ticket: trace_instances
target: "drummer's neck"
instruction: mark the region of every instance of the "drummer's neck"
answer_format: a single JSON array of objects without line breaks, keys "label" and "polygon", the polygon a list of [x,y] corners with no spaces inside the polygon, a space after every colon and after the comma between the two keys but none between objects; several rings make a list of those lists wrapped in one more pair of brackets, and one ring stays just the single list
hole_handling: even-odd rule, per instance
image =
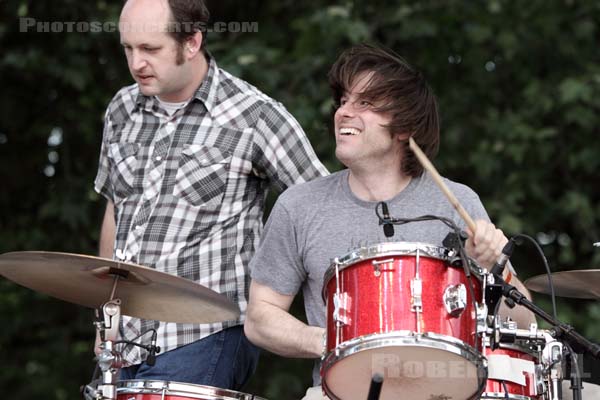
[{"label": "drummer's neck", "polygon": [[354,195],[360,199],[366,201],[388,201],[394,197],[407,187],[412,177],[403,174],[398,170],[389,170],[375,173],[351,169],[349,173],[349,186]]}]

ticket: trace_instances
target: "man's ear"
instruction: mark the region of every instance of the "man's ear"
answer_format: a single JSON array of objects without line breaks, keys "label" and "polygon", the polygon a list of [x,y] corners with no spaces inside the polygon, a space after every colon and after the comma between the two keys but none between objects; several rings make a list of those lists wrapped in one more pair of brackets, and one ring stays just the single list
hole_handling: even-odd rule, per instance
[{"label": "man's ear", "polygon": [[202,46],[203,36],[204,35],[200,32],[196,32],[193,36],[190,37],[186,40],[184,49],[187,54],[188,57],[195,56],[200,50]]},{"label": "man's ear", "polygon": [[400,133],[396,135],[397,140],[401,141],[402,142],[408,141],[408,139],[412,136],[411,133]]}]

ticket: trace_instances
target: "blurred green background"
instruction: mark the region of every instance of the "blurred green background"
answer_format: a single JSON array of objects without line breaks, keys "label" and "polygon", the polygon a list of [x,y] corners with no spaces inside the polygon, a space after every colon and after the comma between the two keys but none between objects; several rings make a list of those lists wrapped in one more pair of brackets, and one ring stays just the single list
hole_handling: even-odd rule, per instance
[{"label": "blurred green background", "polygon": [[[600,32],[600,3],[593,1],[556,0],[550,1],[455,0],[342,2],[248,1],[208,1],[215,22],[253,22],[257,32],[235,32],[236,23],[226,32],[208,34],[207,46],[221,66],[284,103],[303,126],[319,156],[332,171],[341,168],[333,157],[334,141],[329,129],[331,106],[325,74],[341,50],[359,41],[376,41],[391,47],[425,72],[439,98],[442,117],[442,146],[435,164],[443,175],[471,186],[479,193],[494,222],[509,235],[521,232],[537,237],[554,271],[600,267],[600,250],[591,246],[600,239],[600,195],[598,173],[600,169],[600,60],[598,47]],[[23,29],[26,21],[117,21],[122,1],[44,1],[0,0],[0,183],[0,252],[35,250],[95,254],[104,201],[93,191],[104,109],[115,91],[131,82],[116,32],[36,32],[35,28]],[[0,287],[0,389],[13,399],[77,399],[79,386],[89,381],[94,368],[92,311],[33,292],[2,278]],[[258,372],[245,390],[271,399],[298,399],[310,382],[311,361],[284,359],[264,352]],[[600,341],[600,302],[558,299],[560,318],[594,341]],[[522,279],[545,272],[532,248],[523,246],[513,256]],[[538,295],[535,300],[550,312],[549,297]],[[303,307],[296,301],[294,311],[301,316]]]}]

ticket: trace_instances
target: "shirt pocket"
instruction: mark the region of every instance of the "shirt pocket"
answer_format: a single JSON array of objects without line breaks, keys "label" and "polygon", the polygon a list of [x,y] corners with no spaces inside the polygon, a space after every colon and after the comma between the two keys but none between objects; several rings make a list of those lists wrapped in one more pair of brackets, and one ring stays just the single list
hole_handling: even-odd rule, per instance
[{"label": "shirt pocket", "polygon": [[173,195],[184,199],[193,205],[207,207],[221,205],[226,187],[228,174],[231,160],[231,155],[224,153],[217,148],[201,145],[188,145],[183,148],[179,162],[176,178],[175,186]]},{"label": "shirt pocket", "polygon": [[138,164],[137,156],[140,145],[137,143],[126,142],[128,143],[120,143],[110,143],[110,155],[114,164],[110,174],[111,181],[116,198],[115,201],[126,198],[133,193],[135,175]]}]

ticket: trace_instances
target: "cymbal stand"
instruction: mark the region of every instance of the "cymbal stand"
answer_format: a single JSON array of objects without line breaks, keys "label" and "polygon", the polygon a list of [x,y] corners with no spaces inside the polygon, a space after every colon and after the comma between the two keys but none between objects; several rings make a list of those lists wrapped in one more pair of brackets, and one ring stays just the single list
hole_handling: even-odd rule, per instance
[{"label": "cymbal stand", "polygon": [[110,300],[102,305],[102,319],[100,319],[99,310],[96,310],[97,321],[94,322],[98,334],[101,340],[100,346],[100,351],[96,358],[99,367],[102,373],[102,378],[97,389],[93,390],[88,387],[85,394],[86,399],[103,400],[116,400],[116,375],[121,365],[121,357],[119,352],[115,351],[113,345],[117,338],[121,314],[121,299],[114,299],[119,278],[127,276],[128,271],[111,268],[109,274],[114,275],[114,281],[110,296]]},{"label": "cymbal stand", "polygon": [[[561,388],[559,385],[562,378],[562,372],[557,369],[556,365],[561,364],[563,356],[563,342],[572,347],[580,349],[596,358],[600,358],[600,345],[590,341],[578,333],[570,326],[556,319],[529,300],[513,286],[507,283],[499,276],[495,274],[494,279],[502,288],[502,295],[514,301],[515,303],[525,307],[536,315],[552,325],[550,330],[547,344],[544,350],[547,353],[545,357],[550,369],[550,389],[552,392],[552,396],[551,400],[561,400],[562,394]],[[575,384],[572,388],[575,399],[581,399],[581,385]]]},{"label": "cymbal stand", "polygon": [[582,383],[581,374],[578,368],[578,357],[576,353],[574,353],[572,348],[565,346],[564,357],[568,364],[570,368],[570,380],[571,384],[570,388],[573,394],[573,400],[582,400],[582,391],[583,387]]},{"label": "cymbal stand", "polygon": [[561,383],[563,379],[563,370],[562,366],[563,358],[563,353],[564,347],[562,343],[557,340],[548,333],[544,333],[546,343],[542,352],[542,363],[544,366],[544,376],[546,376],[548,380],[549,400],[562,400],[562,388]]}]

